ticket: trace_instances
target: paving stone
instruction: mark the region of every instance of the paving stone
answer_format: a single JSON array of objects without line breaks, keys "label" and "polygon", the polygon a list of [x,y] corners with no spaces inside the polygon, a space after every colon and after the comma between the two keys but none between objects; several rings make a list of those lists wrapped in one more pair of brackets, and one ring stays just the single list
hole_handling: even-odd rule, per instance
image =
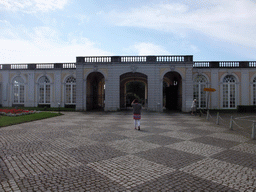
[{"label": "paving stone", "polygon": [[0,128],[0,191],[20,191],[25,192],[48,191],[167,191],[254,191],[256,182],[255,177],[256,142],[250,139],[249,135],[245,136],[238,131],[230,131],[198,117],[183,113],[155,113],[143,111],[141,123],[141,131],[134,130],[134,123],[132,117],[132,110],[123,112],[96,112],[92,113],[64,112],[65,115],[33,122]]},{"label": "paving stone", "polygon": [[184,141],[182,142],[175,143],[173,144],[164,146],[166,147],[182,151],[194,154],[206,156],[206,157],[219,153],[226,150],[226,149],[218,147],[206,144],[199,143],[190,141]]},{"label": "paving stone", "polygon": [[201,143],[207,144],[223,148],[230,148],[235,146],[241,143],[233,141],[232,141],[220,139],[212,137],[204,136],[206,137],[195,138],[197,139],[193,139],[190,141]]},{"label": "paving stone", "polygon": [[136,139],[148,142],[153,143],[164,146],[165,145],[167,145],[183,141],[183,140],[175,138],[171,138],[166,136],[160,135],[148,135],[150,136],[140,137]]},{"label": "paving stone", "polygon": [[232,150],[227,150],[225,151],[212,156],[212,158],[213,158],[225,161],[231,163],[239,165],[246,167],[249,167],[256,170],[256,163],[255,158],[256,160],[256,154],[252,154],[244,152]]},{"label": "paving stone", "polygon": [[[37,186],[41,185],[41,190],[46,191],[66,191],[64,190],[70,191],[70,188],[73,188],[74,191],[125,191],[126,188],[123,187],[114,181],[110,180],[109,178],[89,167],[85,166],[80,166],[80,167],[65,169],[65,171],[59,170],[54,172],[43,174],[36,175],[23,178],[18,181],[19,186],[23,187],[25,192],[29,188],[35,191]],[[33,183],[34,179],[38,181],[37,185],[34,185]],[[24,183],[28,183],[30,185],[24,185]]]},{"label": "paving stone", "polygon": [[207,158],[192,164],[186,167],[180,169],[180,171],[182,171],[199,177],[220,184],[237,190],[241,190],[246,189],[247,191],[251,191],[255,190],[256,186],[255,178],[256,176],[256,170],[250,169],[252,168],[245,167],[235,164],[230,163],[223,161],[222,161],[215,159]]},{"label": "paving stone", "polygon": [[206,135],[213,134],[213,131],[199,129],[195,128],[191,129],[192,128],[186,128],[188,129],[183,129],[179,131],[181,132],[188,133],[200,135],[205,136]]},{"label": "paving stone", "polygon": [[185,129],[185,127],[181,125],[177,125],[179,124],[177,122],[173,122],[169,123],[171,122],[166,122],[165,124],[157,126],[157,128],[164,129],[166,129],[170,131],[176,131],[180,130]]},{"label": "paving stone", "polygon": [[161,128],[158,126],[154,127],[150,126],[145,126],[141,127],[141,128],[140,132],[145,133],[152,134],[156,135],[154,134],[164,133],[170,131],[167,129]]},{"label": "paving stone", "polygon": [[177,150],[164,147],[160,147],[155,149],[149,150],[135,154],[135,155],[153,162],[160,164],[176,169],[186,166],[192,163],[203,159],[204,157],[200,155],[192,154]]},{"label": "paving stone", "polygon": [[108,133],[104,132],[104,133],[97,134],[93,134],[89,137],[93,140],[101,142],[106,142],[118,140],[126,139],[127,137],[123,135],[112,133]]},{"label": "paving stone", "polygon": [[60,152],[56,151],[47,151],[39,153],[24,154],[17,156],[9,156],[5,158],[3,158],[3,160],[9,170],[10,174],[15,178],[22,178],[31,175],[35,175],[41,173],[47,172],[51,172],[66,167],[81,166],[79,165],[83,165],[74,159]]},{"label": "paving stone", "polygon": [[74,158],[81,163],[86,164],[92,162],[99,161],[120,156],[126,155],[127,153],[117,150],[110,146],[103,144],[95,144],[97,145],[84,146],[80,146],[76,148],[69,148],[67,151],[67,153],[71,155]]},{"label": "paving stone", "polygon": [[2,151],[2,157],[7,156],[18,155],[26,153],[30,153],[44,151],[50,149],[51,149],[52,146],[48,143],[50,142],[43,141],[39,140],[41,141],[23,142],[14,142],[10,145],[6,146],[5,147]]},{"label": "paving stone", "polygon": [[136,152],[145,151],[151,149],[158,148],[161,146],[159,145],[147,142],[144,142],[140,140],[132,139],[126,139],[124,140],[120,140],[108,143],[109,145],[110,146],[116,149],[129,154],[138,153]]},{"label": "paving stone", "polygon": [[224,132],[228,129],[225,130],[224,128],[216,126],[215,125],[214,127],[212,123],[207,124],[203,123],[201,123],[197,125],[196,124],[195,128],[203,130],[206,130],[215,132],[219,133]]},{"label": "paving stone", "polygon": [[256,145],[253,144],[243,143],[242,144],[235,146],[230,149],[234,150],[244,152],[252,154],[255,154],[256,156]]},{"label": "paving stone", "polygon": [[146,160],[132,155],[126,155],[128,156],[119,157],[111,159],[93,163],[88,164],[88,166],[93,168],[95,170],[106,176],[112,180],[122,185],[128,189],[144,183],[151,180],[171,172],[175,171],[174,169],[152,162]]},{"label": "paving stone", "polygon": [[200,135],[196,134],[189,133],[185,133],[180,131],[172,131],[168,132],[159,134],[160,135],[171,137],[185,140],[189,140],[201,137]]},{"label": "paving stone", "polygon": [[162,176],[153,180],[144,183],[138,186],[131,188],[131,191],[155,192],[162,191],[174,192],[193,191],[199,191],[220,192],[224,192],[228,191],[232,192],[236,192],[239,190],[232,189],[223,185],[215,183],[205,179],[203,179],[194,175],[189,174],[177,170],[173,172]]},{"label": "paving stone", "polygon": [[249,140],[249,139],[243,136],[233,134],[225,133],[214,133],[207,136],[220,139],[226,140],[238,142],[245,142]]}]

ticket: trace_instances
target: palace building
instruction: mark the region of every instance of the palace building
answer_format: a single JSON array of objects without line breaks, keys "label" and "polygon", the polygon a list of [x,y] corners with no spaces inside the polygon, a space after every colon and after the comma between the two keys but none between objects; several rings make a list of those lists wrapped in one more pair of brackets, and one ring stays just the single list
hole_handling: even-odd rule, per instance
[{"label": "palace building", "polygon": [[[185,112],[190,111],[192,100],[197,99],[197,104],[199,108],[221,109],[236,109],[238,105],[256,105],[256,62],[238,61],[209,61],[201,62],[193,61],[193,56],[189,55],[182,55],[180,56],[108,56],[86,57],[77,57],[75,63],[47,63],[19,64],[0,64],[0,106],[5,107],[21,106],[28,107],[73,107],[80,111],[88,111],[98,109],[106,111],[115,111],[127,108],[130,104],[132,99],[138,97],[148,111],[162,111],[166,108],[172,110],[179,110]],[[203,88],[212,88],[217,91],[212,92],[208,92]]]}]

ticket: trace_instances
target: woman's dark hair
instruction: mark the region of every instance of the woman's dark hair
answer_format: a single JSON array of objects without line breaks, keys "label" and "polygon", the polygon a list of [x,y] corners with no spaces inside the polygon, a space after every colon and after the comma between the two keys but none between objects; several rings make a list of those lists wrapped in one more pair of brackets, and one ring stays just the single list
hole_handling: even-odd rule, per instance
[{"label": "woman's dark hair", "polygon": [[134,103],[138,103],[138,99],[134,99]]}]

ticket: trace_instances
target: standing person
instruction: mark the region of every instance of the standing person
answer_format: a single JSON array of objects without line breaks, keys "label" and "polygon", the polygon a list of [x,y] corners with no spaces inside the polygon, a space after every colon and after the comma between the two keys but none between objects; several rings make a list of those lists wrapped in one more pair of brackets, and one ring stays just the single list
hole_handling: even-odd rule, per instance
[{"label": "standing person", "polygon": [[191,109],[192,113],[191,113],[193,116],[194,112],[196,112],[196,99],[194,99],[192,103]]},{"label": "standing person", "polygon": [[133,117],[135,125],[135,128],[136,130],[138,125],[138,130],[140,130],[140,125],[141,113],[142,105],[138,103],[138,100],[136,99],[135,98],[131,104],[133,108]]}]

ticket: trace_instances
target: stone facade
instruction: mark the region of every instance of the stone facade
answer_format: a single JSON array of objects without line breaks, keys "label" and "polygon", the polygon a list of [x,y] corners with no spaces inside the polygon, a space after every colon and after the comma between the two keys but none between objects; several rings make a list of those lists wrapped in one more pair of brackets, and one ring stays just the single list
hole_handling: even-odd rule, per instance
[{"label": "stone facade", "polygon": [[[198,107],[216,109],[235,108],[239,105],[255,105],[256,99],[256,62],[197,62],[193,61],[193,56],[142,56],[88,57],[77,57],[75,63],[37,64],[4,64],[0,65],[0,105],[3,107],[19,106],[32,107],[42,106],[55,107],[76,107],[76,110],[83,111],[96,109],[100,108],[106,111],[116,111],[126,107],[127,99],[126,84],[133,81],[143,82],[145,86],[145,91],[144,106],[150,111],[161,111],[166,107],[174,108],[186,112],[190,111],[192,100],[198,98]],[[210,87],[217,90],[211,93],[207,93],[202,90],[206,87]]]}]

